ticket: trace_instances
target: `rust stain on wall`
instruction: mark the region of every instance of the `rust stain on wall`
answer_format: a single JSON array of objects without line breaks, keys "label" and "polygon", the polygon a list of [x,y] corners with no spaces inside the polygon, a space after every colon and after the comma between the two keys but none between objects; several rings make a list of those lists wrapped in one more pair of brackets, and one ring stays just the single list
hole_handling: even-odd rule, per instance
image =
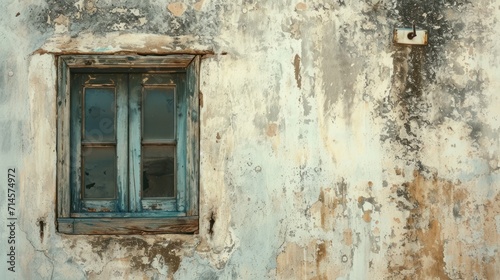
[{"label": "rust stain on wall", "polygon": [[372,218],[371,217],[372,210],[366,210],[365,212],[364,210],[363,216],[363,220],[368,223],[371,222]]},{"label": "rust stain on wall", "polygon": [[[500,192],[492,199],[486,202],[485,205],[484,230],[484,240],[486,247],[490,248],[494,248],[500,244]],[[500,275],[500,266],[499,262],[500,258],[500,253],[497,249],[495,254],[484,259],[482,263],[484,266],[482,273],[486,279],[493,279]]]},{"label": "rust stain on wall", "polygon": [[334,229],[335,219],[335,211],[339,203],[339,199],[335,197],[334,191],[330,188],[325,189],[321,188],[318,201],[311,206],[311,212],[314,216],[314,214],[319,214],[321,228],[328,231]]},{"label": "rust stain on wall", "polygon": [[277,260],[276,279],[308,279],[321,280],[334,279],[342,275],[343,271],[341,266],[332,261],[332,259],[336,254],[331,252],[333,251],[332,242],[313,239],[303,247],[295,243],[288,243],[283,251],[278,255]]},{"label": "rust stain on wall", "polygon": [[[493,199],[486,202],[484,206],[485,211],[485,215],[484,222],[485,223],[484,236],[485,241],[488,246],[495,246],[500,244],[500,223],[496,220],[500,221],[500,192]],[[500,251],[499,254],[500,257]]]},{"label": "rust stain on wall", "polygon": [[318,243],[316,257],[316,261],[318,268],[319,266],[319,264],[325,259],[327,252],[327,250],[326,245],[324,241],[322,241]]},{"label": "rust stain on wall", "polygon": [[[399,192],[398,195],[404,197],[410,204],[410,214],[406,221],[406,230],[405,236],[409,244],[406,247],[406,257],[404,267],[390,267],[388,270],[395,274],[399,269],[403,271],[410,269],[418,277],[438,277],[441,279],[449,279],[445,272],[444,253],[444,245],[441,234],[441,224],[437,219],[439,216],[439,208],[429,202],[429,195],[442,194],[449,194],[450,183],[444,182],[439,182],[436,177],[428,180],[416,170],[413,175],[413,181],[403,184],[404,192]],[[426,216],[424,212],[426,208],[431,210],[432,216],[429,220]],[[439,199],[447,200],[448,195],[444,195]],[[434,204],[440,204],[437,200]]]},{"label": "rust stain on wall", "polygon": [[[461,232],[470,238],[483,231],[485,246],[491,246],[498,243],[500,236],[492,222],[500,209],[498,201],[499,196],[492,200],[488,201],[484,204],[485,218],[479,221],[474,216],[478,206],[471,203],[472,196],[460,182],[453,183],[439,178],[436,174],[426,177],[418,171],[414,171],[412,181],[402,184],[395,192],[399,200],[398,204],[400,209],[409,213],[405,225],[403,254],[405,258],[403,263],[396,265],[391,259],[388,264],[388,271],[395,276],[399,273],[408,274],[414,274],[417,279],[428,279],[432,278],[447,279],[459,277],[468,279],[474,277],[485,278],[496,270],[495,265],[495,258],[478,259],[474,258],[474,254],[480,254],[481,244],[467,244],[467,238],[459,238]],[[470,268],[457,270],[456,265],[468,264]],[[446,263],[447,256],[454,256]]]},{"label": "rust stain on wall", "polygon": [[353,244],[352,230],[350,229],[345,229],[343,233],[343,240],[345,244],[345,245],[350,246]]},{"label": "rust stain on wall", "polygon": [[278,127],[279,126],[275,123],[270,123],[267,127],[266,132],[267,136],[272,137],[277,135]]}]

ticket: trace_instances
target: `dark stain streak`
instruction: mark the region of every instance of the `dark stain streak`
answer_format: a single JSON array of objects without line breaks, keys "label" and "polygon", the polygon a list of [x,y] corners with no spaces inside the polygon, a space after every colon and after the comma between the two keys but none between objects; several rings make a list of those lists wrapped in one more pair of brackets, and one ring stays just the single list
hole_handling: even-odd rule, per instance
[{"label": "dark stain streak", "polygon": [[39,225],[40,231],[39,229],[40,234],[40,238],[41,242],[43,242],[44,236],[44,231],[45,223],[43,219],[40,219],[38,223],[39,223]]},{"label": "dark stain streak", "polygon": [[455,203],[453,207],[453,216],[457,219],[461,218],[463,216],[460,213],[461,204],[459,200],[458,202]]},{"label": "dark stain streak", "polygon": [[211,216],[209,222],[209,229],[208,233],[212,236],[213,236],[214,232],[213,228],[215,223],[215,216],[213,211],[211,214]]},{"label": "dark stain streak", "polygon": [[300,57],[297,53],[294,58],[294,68],[295,78],[297,85],[297,86],[300,90],[301,86],[301,80],[302,78],[300,72]]},{"label": "dark stain streak", "polygon": [[[444,50],[448,42],[453,41],[464,28],[464,24],[460,22],[451,24],[443,13],[447,8],[461,13],[472,2],[468,1],[452,1],[448,0],[428,2],[411,0],[409,1],[396,1],[394,8],[390,9],[386,7],[375,7],[371,13],[379,13],[385,10],[388,18],[395,18],[399,26],[411,26],[412,22],[424,27],[440,26],[431,30],[433,35],[429,37],[429,45],[425,47],[415,46],[410,47],[394,45],[392,87],[390,94],[378,103],[377,110],[380,117],[385,120],[385,126],[380,138],[382,142],[390,141],[392,145],[398,144],[405,149],[396,158],[405,160],[409,164],[418,166],[422,172],[426,169],[420,158],[420,153],[424,145],[422,138],[423,131],[438,129],[440,125],[448,119],[465,122],[471,127],[470,137],[474,141],[480,137],[484,137],[481,132],[485,127],[474,122],[478,107],[464,107],[464,101],[471,94],[481,94],[484,82],[480,73],[464,87],[457,86],[450,76],[440,80],[436,76],[436,69],[440,69],[453,63],[454,57]],[[438,88],[438,92],[446,93],[439,95],[431,95],[428,90],[430,86]],[[463,71],[459,66],[455,72]],[[434,110],[437,114],[428,114]]]},{"label": "dark stain streak", "polygon": [[347,209],[347,190],[348,186],[345,178],[342,177],[340,182],[337,182],[336,184],[335,193],[338,198],[339,196],[339,200],[342,205],[343,210],[342,211],[342,212],[344,215]]},{"label": "dark stain streak", "polygon": [[[316,267],[319,272],[321,267],[322,263],[326,261],[327,253],[327,244],[324,242],[320,242],[322,243],[317,244],[316,253]],[[323,275],[323,274],[317,279],[327,279],[326,275]]]}]

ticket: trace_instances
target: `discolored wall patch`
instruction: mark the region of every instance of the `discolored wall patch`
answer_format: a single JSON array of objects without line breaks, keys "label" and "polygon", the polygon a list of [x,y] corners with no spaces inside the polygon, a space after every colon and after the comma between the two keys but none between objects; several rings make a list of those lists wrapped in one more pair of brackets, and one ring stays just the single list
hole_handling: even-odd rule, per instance
[{"label": "discolored wall patch", "polygon": [[294,58],[294,64],[293,62],[294,67],[294,71],[296,83],[298,88],[300,89],[302,86],[302,77],[300,72],[301,68],[300,63],[300,57],[297,53]]}]

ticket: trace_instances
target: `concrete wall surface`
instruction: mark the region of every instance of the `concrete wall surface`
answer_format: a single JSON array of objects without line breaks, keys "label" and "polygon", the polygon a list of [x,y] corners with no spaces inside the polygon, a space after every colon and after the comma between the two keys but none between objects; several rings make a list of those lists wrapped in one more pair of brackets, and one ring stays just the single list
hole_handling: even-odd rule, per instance
[{"label": "concrete wall surface", "polygon": [[[2,0],[0,27],[0,271],[0,279],[500,279],[500,1],[488,0],[360,0],[260,1],[186,0],[177,2],[154,0],[77,0]],[[56,210],[57,54],[149,54],[192,53],[210,51],[201,60],[200,87],[203,97],[200,120],[200,234],[190,235],[64,235],[56,231]],[[410,27],[412,23],[429,32],[428,46],[407,46],[392,44],[394,27]],[[15,174],[15,204],[9,210],[9,173]]]}]

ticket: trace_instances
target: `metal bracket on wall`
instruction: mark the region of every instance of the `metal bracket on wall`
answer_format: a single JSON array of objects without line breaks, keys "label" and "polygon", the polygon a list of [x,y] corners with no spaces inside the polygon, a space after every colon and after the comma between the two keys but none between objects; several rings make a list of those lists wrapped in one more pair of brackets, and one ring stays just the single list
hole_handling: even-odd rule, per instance
[{"label": "metal bracket on wall", "polygon": [[394,43],[398,44],[413,45],[427,45],[428,43],[428,31],[426,30],[420,29],[416,29],[414,23],[412,28],[395,28],[393,34],[393,39]]}]

